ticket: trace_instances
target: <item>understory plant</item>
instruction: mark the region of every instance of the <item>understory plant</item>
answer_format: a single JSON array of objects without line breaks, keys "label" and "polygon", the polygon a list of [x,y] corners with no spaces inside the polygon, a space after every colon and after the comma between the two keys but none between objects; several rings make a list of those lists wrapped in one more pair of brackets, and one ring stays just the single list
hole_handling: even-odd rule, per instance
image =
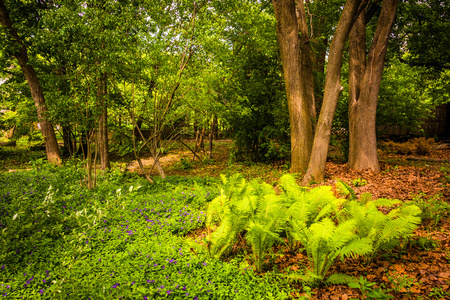
[{"label": "understory plant", "polygon": [[[210,256],[218,258],[228,251],[238,242],[242,242],[242,234],[246,231],[245,238],[250,244],[252,248],[253,257],[257,271],[261,271],[266,252],[273,245],[276,240],[280,240],[279,235],[283,221],[280,207],[282,206],[281,199],[275,195],[275,192],[270,185],[264,183],[260,184],[253,180],[248,185],[241,174],[236,174],[228,178],[222,175],[221,177],[223,185],[220,191],[220,195],[213,200],[208,207],[206,223],[208,228],[207,248]],[[215,220],[221,224],[212,232],[212,226]]]},{"label": "understory plant", "polygon": [[[222,187],[219,195],[209,205],[206,222],[209,234],[207,241],[207,246],[210,256],[218,258],[237,246],[245,237],[252,249],[253,260],[258,271],[262,270],[267,253],[276,242],[284,241],[290,252],[305,251],[308,258],[308,265],[305,275],[295,275],[290,278],[305,280],[313,284],[325,281],[332,283],[347,283],[355,280],[343,274],[327,274],[331,267],[338,259],[343,260],[347,257],[363,256],[370,261],[382,249],[388,249],[398,244],[401,239],[411,234],[420,222],[420,210],[417,206],[410,204],[403,205],[397,200],[382,199],[374,200],[367,194],[357,200],[353,190],[348,193],[355,196],[348,199],[338,199],[330,186],[322,186],[311,189],[299,187],[293,176],[288,174],[281,177],[279,183],[281,192],[277,195],[271,186],[253,181],[249,183],[238,173],[229,178],[222,176]],[[379,209],[392,209],[386,215]],[[212,232],[214,223],[218,223],[216,230]],[[285,239],[281,238],[283,232]],[[394,204],[398,207],[393,209]]]},{"label": "understory plant", "polygon": [[347,217],[353,219],[355,223],[356,234],[361,238],[366,238],[371,241],[373,248],[370,254],[366,255],[366,259],[369,263],[380,250],[386,250],[391,249],[399,244],[401,240],[409,236],[417,227],[421,221],[420,215],[422,211],[416,206],[408,203],[390,211],[389,213],[385,214],[378,209],[380,207],[390,208],[401,203],[399,200],[387,199],[382,198],[365,203],[358,201],[350,201],[346,204],[345,209],[349,215]]},{"label": "understory plant", "polygon": [[292,289],[287,282],[259,276],[253,270],[240,268],[239,261],[234,259],[224,262],[210,259],[199,253],[195,254],[186,240],[187,234],[203,226],[205,213],[190,206],[203,207],[216,192],[209,181],[202,178],[169,177],[151,185],[142,178],[136,177],[121,181],[120,185],[112,180],[112,175],[90,190],[80,184],[78,174],[70,174],[66,166],[57,169],[0,174],[0,295],[5,299],[288,299]]}]

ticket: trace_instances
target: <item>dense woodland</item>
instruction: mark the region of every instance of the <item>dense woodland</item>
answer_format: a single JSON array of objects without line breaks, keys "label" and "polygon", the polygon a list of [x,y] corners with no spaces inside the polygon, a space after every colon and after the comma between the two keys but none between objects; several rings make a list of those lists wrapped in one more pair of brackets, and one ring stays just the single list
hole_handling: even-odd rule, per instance
[{"label": "dense woodland", "polygon": [[165,172],[157,160],[166,144],[181,137],[230,137],[236,142],[238,154],[245,159],[260,161],[289,159],[293,173],[307,173],[303,182],[322,180],[331,134],[341,132],[349,166],[354,169],[380,171],[377,155],[377,132],[393,125],[399,125],[413,134],[420,134],[420,123],[432,114],[434,107],[449,100],[448,2],[444,1],[337,1],[333,2],[277,1],[166,1],[101,2],[1,1],[2,42],[1,65],[2,129],[12,131],[11,138],[15,140],[26,135],[34,140],[45,140],[48,161],[60,164],[61,156],[56,135],[63,139],[65,155],[80,155],[89,162],[98,156],[102,170],[110,167],[110,152],[131,153],[139,160],[143,149],[150,152],[162,177]]},{"label": "dense woodland", "polygon": [[[449,154],[445,144],[449,136],[426,136],[424,122],[450,102],[450,2],[446,0],[336,0],[328,1],[290,0],[158,1],[148,0],[92,1],[0,0],[0,292],[5,298],[41,299],[292,299],[444,299],[450,295],[449,238]],[[401,128],[402,136],[390,136],[391,128]]]}]

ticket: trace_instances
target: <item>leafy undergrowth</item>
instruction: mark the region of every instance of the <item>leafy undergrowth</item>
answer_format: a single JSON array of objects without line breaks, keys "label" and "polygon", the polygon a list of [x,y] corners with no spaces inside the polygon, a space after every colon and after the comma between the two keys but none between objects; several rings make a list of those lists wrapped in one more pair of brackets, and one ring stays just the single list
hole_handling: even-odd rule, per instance
[{"label": "leafy undergrowth", "polygon": [[[358,198],[365,193],[371,193],[374,199],[383,198],[398,199],[402,201],[412,201],[423,210],[422,223],[415,231],[413,236],[400,247],[383,253],[370,264],[363,264],[359,259],[347,259],[344,263],[338,262],[331,268],[329,272],[349,274],[357,278],[362,277],[373,284],[372,289],[380,289],[398,299],[450,299],[450,163],[450,151],[445,147],[421,156],[432,160],[408,160],[407,156],[380,151],[379,155],[382,172],[378,174],[367,171],[352,171],[344,164],[336,162],[332,159],[326,163],[326,181],[320,184],[334,185],[338,178],[349,184],[354,190]],[[222,142],[217,144],[213,154],[214,163],[210,164],[194,163],[192,169],[184,170],[172,167],[171,173],[186,175],[200,174],[216,177],[220,174],[233,174],[240,171],[246,179],[260,178],[273,186],[283,174],[287,173],[288,168],[284,163],[268,165],[255,163],[235,162],[230,156],[231,143]],[[363,299],[361,289],[351,288],[347,285],[332,285],[316,287],[305,293],[301,282],[292,282],[292,286],[298,288],[297,297],[305,297],[310,294],[312,299]],[[273,248],[272,256],[266,261],[269,270],[276,270],[282,272],[303,270],[307,264],[307,257],[304,253],[290,254],[283,245]],[[242,249],[235,254],[243,256],[251,251],[250,246],[242,243]],[[195,234],[199,241],[207,236],[207,231],[198,229]]]},{"label": "leafy undergrowth", "polygon": [[152,186],[138,178],[132,178],[125,182],[115,173],[99,178],[102,183],[94,190],[88,190],[77,184],[80,174],[76,169],[60,168],[47,170],[8,173],[0,176],[0,295],[8,299],[199,299],[221,298],[225,299],[286,298],[290,291],[285,282],[256,276],[251,270],[241,269],[236,261],[224,262],[193,253],[186,241],[185,234],[203,225],[205,218],[200,208],[216,195],[210,180],[173,177]]},{"label": "leafy undergrowth", "polygon": [[[0,297],[30,299],[40,298],[95,299],[138,299],[164,297],[176,299],[241,299],[281,299],[286,295],[295,299],[381,299],[388,294],[397,299],[450,299],[450,175],[450,164],[443,159],[450,159],[450,150],[435,150],[423,157],[436,159],[429,161],[411,161],[404,155],[379,152],[382,172],[378,174],[352,171],[342,164],[331,161],[327,162],[325,185],[335,186],[338,178],[353,189],[357,199],[369,192],[374,199],[387,198],[411,201],[422,210],[422,222],[411,237],[392,250],[382,251],[370,264],[358,257],[339,260],[330,268],[329,274],[340,273],[350,275],[359,280],[350,286],[346,284],[322,285],[309,287],[294,279],[288,286],[282,274],[302,273],[308,265],[308,258],[305,252],[291,253],[283,243],[276,243],[267,257],[261,274],[255,274],[251,247],[244,238],[229,255],[219,260],[211,259],[192,247],[194,240],[204,247],[208,233],[204,226],[204,203],[215,198],[214,179],[221,174],[231,175],[240,172],[247,179],[260,178],[274,187],[282,175],[288,172],[288,166],[284,163],[269,165],[234,161],[230,155],[231,144],[225,140],[215,144],[212,160],[194,161],[187,166],[182,164],[180,158],[190,160],[191,155],[185,152],[174,161],[179,163],[162,163],[167,173],[176,176],[151,188],[135,177],[124,182],[122,177],[109,175],[93,192],[79,187],[80,178],[72,174],[63,174],[53,171],[47,175],[30,172],[5,174],[1,176],[0,201],[0,231],[4,232],[12,218],[16,233],[9,235],[2,234],[0,245]],[[184,208],[202,221],[189,228],[170,222],[155,214],[147,213],[148,220],[160,220],[156,224],[144,221],[140,209],[149,210],[156,207],[173,220],[183,214],[179,212]],[[45,215],[42,202],[53,194],[54,203],[49,204],[50,217]],[[159,207],[161,201],[178,209],[178,214],[167,212],[168,206]],[[29,186],[32,177],[43,184]],[[207,197],[192,197],[202,189]],[[154,202],[144,202],[147,197],[154,198]],[[102,211],[101,220],[98,216],[97,208]],[[38,176],[47,176],[42,181]],[[178,201],[163,201],[174,198]]]}]

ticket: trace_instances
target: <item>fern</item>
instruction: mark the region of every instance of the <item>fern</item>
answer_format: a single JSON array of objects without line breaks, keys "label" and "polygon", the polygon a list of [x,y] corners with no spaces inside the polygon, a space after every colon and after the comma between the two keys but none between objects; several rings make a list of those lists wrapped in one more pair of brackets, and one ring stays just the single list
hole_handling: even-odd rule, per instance
[{"label": "fern", "polygon": [[373,250],[367,257],[368,261],[371,261],[380,249],[389,249],[396,246],[401,239],[411,234],[417,227],[422,220],[417,216],[422,212],[416,205],[408,205],[392,210],[387,216],[376,208],[382,206],[390,207],[402,203],[398,200],[380,199],[368,202],[364,205],[356,201],[352,201],[347,204],[345,210],[349,217],[355,220],[357,233],[360,238],[366,238],[372,240]]},{"label": "fern", "polygon": [[343,181],[339,179],[338,178],[338,183],[336,183],[336,186],[341,193],[349,197],[350,200],[356,200],[357,198],[355,191],[346,183]]},{"label": "fern", "polygon": [[355,282],[357,282],[357,279],[354,277],[349,275],[337,273],[330,275],[326,280],[327,283],[332,284],[338,284],[342,285],[343,284],[347,284]]},{"label": "fern", "polygon": [[[229,251],[234,244],[238,241],[238,237],[245,234],[245,238],[251,245],[256,268],[261,271],[267,250],[271,247],[275,241],[280,240],[278,233],[281,231],[284,224],[283,211],[281,208],[283,205],[283,199],[275,195],[275,192],[271,186],[265,183],[257,183],[255,180],[247,184],[241,175],[234,175],[230,178],[222,177],[222,181],[223,185],[219,196],[214,199],[209,205],[207,213],[207,223],[210,233],[207,241],[207,245],[210,256],[218,258]],[[214,219],[218,219],[220,224],[212,234],[211,229]]]},{"label": "fern", "polygon": [[[291,251],[295,250],[297,247],[295,240],[301,241],[303,233],[299,227],[303,228],[311,226],[311,224],[316,223],[328,216],[339,217],[338,212],[341,206],[346,200],[342,199],[337,199],[333,194],[331,187],[325,186],[317,187],[311,190],[301,189],[297,186],[297,189],[293,186],[287,186],[287,184],[296,184],[291,175],[286,175],[281,178],[284,180],[282,186],[285,192],[282,196],[286,200],[284,201],[285,205],[290,205],[290,207],[286,208],[286,223],[285,227],[288,244],[287,245]],[[296,223],[297,228],[293,228]]]},{"label": "fern", "polygon": [[354,220],[348,220],[336,226],[332,220],[328,218],[324,218],[320,222],[312,224],[309,228],[305,226],[305,223],[294,223],[293,227],[296,231],[296,235],[306,249],[309,261],[309,269],[311,273],[309,280],[314,283],[323,280],[326,276],[330,268],[334,263],[337,258],[344,258],[349,256],[364,255],[372,251],[371,241],[368,239],[359,239],[354,230],[356,223]]}]

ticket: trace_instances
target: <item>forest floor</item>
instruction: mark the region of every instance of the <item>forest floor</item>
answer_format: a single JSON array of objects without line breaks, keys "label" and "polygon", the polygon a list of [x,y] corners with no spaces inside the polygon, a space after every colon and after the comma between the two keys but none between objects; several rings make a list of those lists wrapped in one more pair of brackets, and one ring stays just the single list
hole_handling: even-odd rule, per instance
[{"label": "forest floor", "polygon": [[[337,262],[330,271],[351,275],[357,278],[361,276],[375,285],[366,285],[368,291],[381,289],[385,294],[391,295],[396,299],[450,299],[450,151],[448,145],[440,145],[441,149],[435,148],[425,155],[400,155],[384,150],[379,150],[381,173],[351,170],[344,164],[339,162],[340,152],[338,147],[331,147],[330,156],[326,166],[325,182],[319,184],[334,185],[339,178],[353,188],[357,196],[370,192],[374,199],[381,198],[398,199],[404,201],[412,201],[423,210],[422,223],[411,237],[407,237],[400,246],[391,251],[383,253],[369,264],[360,259],[347,259],[343,262]],[[213,158],[207,158],[207,153],[199,153],[200,159],[191,160],[194,157],[190,150],[180,145],[174,144],[168,148],[168,154],[161,158],[162,165],[167,175],[217,177],[221,174],[230,175],[238,172],[248,179],[258,178],[274,186],[282,175],[288,172],[289,166],[284,162],[269,164],[246,162],[239,162],[234,159],[232,142],[227,140],[214,141]],[[302,296],[311,295],[311,299],[365,299],[360,290],[351,288],[346,285],[325,285],[314,288]],[[292,271],[304,269],[307,258],[301,253],[294,255],[287,253],[283,247],[274,248],[271,261],[267,261],[268,269],[275,269],[284,272],[288,269]],[[33,153],[25,150],[18,159],[4,149],[2,156],[3,169],[11,171],[21,167],[33,157]],[[127,171],[141,173],[137,164],[132,157],[113,157],[113,165]],[[147,172],[153,163],[152,159],[143,159]],[[199,230],[192,234],[200,237],[205,234],[205,230]],[[157,176],[156,170],[152,170],[151,176]],[[293,282],[301,289],[302,284]]]},{"label": "forest floor", "polygon": [[[450,299],[450,150],[442,144],[440,149],[434,149],[425,155],[401,155],[379,150],[381,173],[350,170],[345,164],[336,162],[339,152],[338,148],[332,146],[331,154],[326,166],[325,182],[320,184],[333,185],[339,179],[350,185],[358,197],[364,193],[370,193],[374,199],[381,198],[398,199],[404,201],[412,201],[423,210],[422,223],[412,236],[404,240],[402,245],[391,251],[384,253],[369,264],[364,263],[361,259],[347,259],[334,265],[331,271],[364,278],[369,282],[376,283],[367,291],[380,289],[385,293],[391,295],[396,299]],[[282,162],[268,165],[248,162],[237,162],[232,159],[233,144],[229,141],[224,140],[215,142],[212,158],[192,161],[193,155],[190,151],[182,148],[175,149],[161,159],[162,164],[168,175],[195,176],[208,176],[217,177],[221,174],[241,173],[248,179],[259,178],[274,186],[281,175],[289,171],[287,165]],[[350,288],[346,285],[330,285],[314,288],[308,293],[314,299],[360,299],[364,298],[359,290]],[[273,249],[275,259],[268,264],[270,268],[280,270],[289,269],[293,271],[302,269],[307,259],[303,253],[293,255],[286,253],[282,247]],[[130,171],[140,172],[135,161],[128,166]],[[144,160],[144,165],[151,166],[152,160]],[[196,235],[206,235],[200,229]],[[200,157],[207,157],[204,152]],[[155,170],[152,175],[157,175]]]}]

